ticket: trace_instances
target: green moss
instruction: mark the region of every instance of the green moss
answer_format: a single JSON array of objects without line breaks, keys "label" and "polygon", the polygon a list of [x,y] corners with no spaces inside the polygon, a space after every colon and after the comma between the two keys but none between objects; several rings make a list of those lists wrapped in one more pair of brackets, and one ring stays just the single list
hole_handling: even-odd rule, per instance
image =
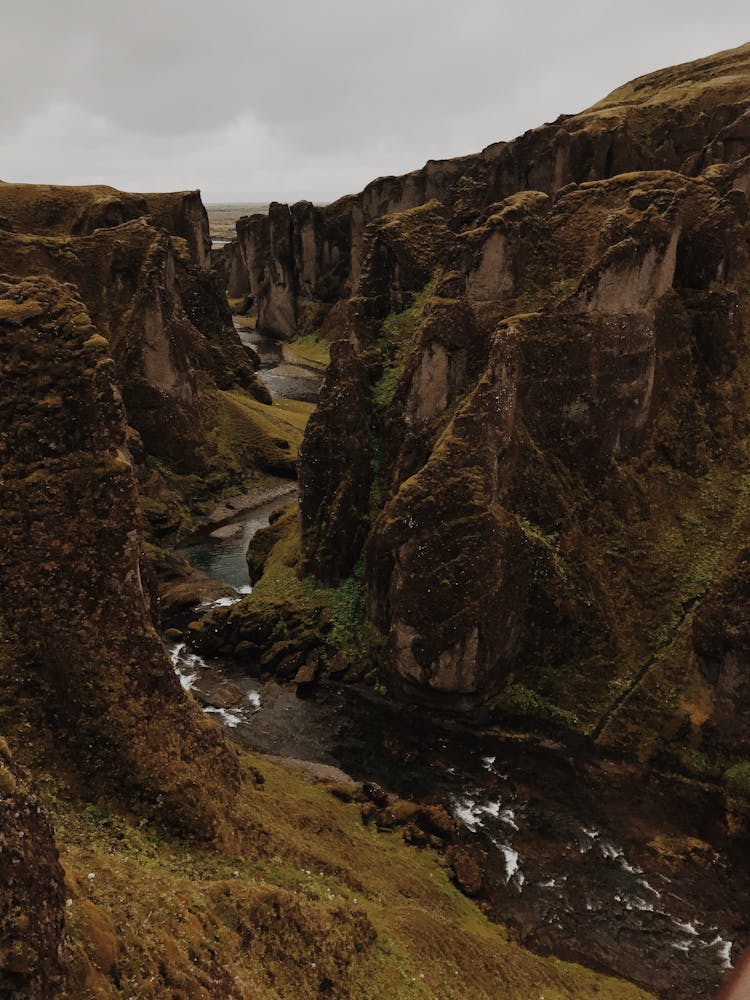
[{"label": "green moss", "polygon": [[0,765],[0,795],[5,796],[12,796],[16,791],[17,787],[17,783],[15,778],[8,768],[1,764]]},{"label": "green moss", "polygon": [[6,323],[19,326],[31,319],[41,315],[44,311],[44,306],[40,303],[32,299],[26,299],[25,301],[17,302],[5,298],[0,301],[0,322]]},{"label": "green moss", "polygon": [[221,391],[205,391],[203,395],[208,427],[206,446],[202,449],[201,456],[207,468],[211,490],[216,495],[230,487],[239,487],[248,480],[248,475],[260,470],[292,477],[307,419],[314,408],[312,404],[291,400],[275,399],[271,405],[260,403],[242,389]]},{"label": "green moss", "polygon": [[325,368],[328,364],[330,359],[330,342],[322,338],[317,330],[302,337],[295,338],[290,345],[295,361],[298,357],[302,364],[308,364],[312,366]]},{"label": "green moss", "polygon": [[580,722],[574,713],[560,708],[537,692],[517,681],[506,685],[493,706],[509,717],[518,716],[524,719],[534,718],[544,721],[550,722],[563,729],[575,730],[580,728]]},{"label": "green moss", "polygon": [[383,412],[391,404],[407,358],[422,319],[426,303],[436,288],[438,277],[437,272],[420,293],[412,295],[410,305],[402,311],[390,313],[383,322],[375,346],[380,355],[383,366],[383,373],[373,388],[373,397],[376,404]]},{"label": "green moss", "polygon": [[98,334],[94,334],[86,340],[83,345],[84,349],[88,349],[105,351],[109,349],[109,343],[105,338]]},{"label": "green moss", "polygon": [[733,793],[745,798],[750,798],[750,762],[745,761],[733,765],[725,771],[723,779],[726,787]]},{"label": "green moss", "polygon": [[332,629],[329,640],[336,648],[342,650],[357,646],[361,643],[365,625],[364,584],[364,573],[365,567],[364,556],[361,556],[351,576],[339,585],[333,592],[330,605]]},{"label": "green moss", "polygon": [[681,767],[684,772],[701,780],[715,780],[718,776],[714,765],[705,753],[692,747],[685,747],[680,750],[679,755]]}]

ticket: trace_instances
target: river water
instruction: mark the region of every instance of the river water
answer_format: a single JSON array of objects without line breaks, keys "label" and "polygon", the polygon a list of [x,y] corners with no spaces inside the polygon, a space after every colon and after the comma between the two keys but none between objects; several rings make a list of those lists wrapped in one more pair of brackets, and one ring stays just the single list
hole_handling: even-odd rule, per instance
[{"label": "river water", "polygon": [[275,398],[293,399],[309,402],[316,402],[322,379],[322,374],[319,369],[284,361],[283,356],[283,345],[273,338],[257,332],[244,317],[235,317],[235,325],[242,343],[256,352],[260,358],[259,376]]},{"label": "river water", "polygon": [[[707,790],[697,795],[662,777],[645,778],[628,765],[598,760],[587,751],[470,728],[459,721],[438,717],[418,706],[394,705],[361,686],[322,684],[311,697],[298,697],[293,686],[257,680],[231,661],[200,658],[178,641],[169,648],[184,687],[197,693],[206,710],[224,724],[235,739],[257,752],[335,766],[358,780],[375,781],[399,796],[443,804],[463,823],[484,872],[484,894],[494,918],[514,929],[526,946],[628,978],[667,1000],[709,998],[749,935],[746,903],[748,887],[745,858],[734,857],[721,832],[719,798]],[[295,498],[286,497],[244,514],[229,537],[204,539],[182,551],[190,560],[245,593],[249,588],[244,557],[247,543],[273,510]],[[227,682],[236,688],[238,703],[228,706],[211,692],[225,690]],[[274,356],[257,336],[252,342],[267,364]],[[274,365],[269,363],[264,378],[273,378]]]}]

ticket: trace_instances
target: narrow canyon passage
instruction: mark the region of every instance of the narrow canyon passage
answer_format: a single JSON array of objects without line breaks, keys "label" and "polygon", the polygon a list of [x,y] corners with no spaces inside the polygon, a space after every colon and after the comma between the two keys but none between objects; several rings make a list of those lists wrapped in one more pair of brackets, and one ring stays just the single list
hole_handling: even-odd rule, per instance
[{"label": "narrow canyon passage", "polygon": [[[674,1000],[709,996],[730,966],[733,939],[744,934],[743,899],[747,886],[735,878],[738,861],[710,844],[712,802],[696,802],[664,780],[644,789],[640,774],[624,766],[603,764],[550,743],[514,739],[493,731],[478,731],[414,707],[393,705],[365,686],[324,683],[309,697],[298,697],[293,686],[253,677],[237,662],[192,653],[181,639],[167,644],[180,681],[239,743],[256,752],[305,764],[314,774],[334,778],[342,773],[359,782],[374,781],[400,797],[444,805],[464,826],[469,844],[482,869],[483,894],[493,918],[515,929],[524,945],[625,977]],[[244,594],[250,592],[245,555],[251,537],[297,495],[291,493],[237,515],[237,520],[181,549],[182,555]],[[192,617],[240,599],[238,595],[193,610]]]}]

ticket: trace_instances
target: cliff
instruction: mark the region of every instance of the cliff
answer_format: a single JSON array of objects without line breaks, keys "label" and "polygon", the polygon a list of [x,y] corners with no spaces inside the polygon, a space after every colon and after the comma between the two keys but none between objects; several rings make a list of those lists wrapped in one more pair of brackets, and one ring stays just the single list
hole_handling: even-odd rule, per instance
[{"label": "cliff", "polygon": [[211,242],[207,215],[198,191],[175,193],[143,194],[125,193],[104,185],[78,186],[15,184],[0,181],[0,229],[38,235],[90,235],[98,229],[110,229],[139,218],[149,217],[170,233],[186,240],[193,261],[201,267],[209,267]]},{"label": "cliff", "polygon": [[[402,176],[378,178],[357,195],[349,195],[322,209],[304,201],[291,206],[273,203],[267,216],[255,216],[237,221],[238,242],[258,310],[258,327],[286,339],[319,327],[335,302],[358,292],[368,225],[381,217],[404,211],[438,198],[450,210],[455,228],[468,229],[486,207],[525,189],[552,194],[571,183],[601,180],[631,171],[663,169],[695,176],[711,164],[734,161],[750,153],[746,81],[749,51],[748,46],[639,78],[578,115],[565,115],[510,142],[496,142],[477,154],[454,159],[429,161],[422,169]],[[336,333],[342,333],[339,323],[333,322]]]},{"label": "cliff", "polygon": [[267,473],[293,477],[295,455],[272,430],[271,395],[255,373],[256,358],[239,341],[217,273],[209,265],[207,220],[198,192],[172,195],[129,195],[106,188],[73,188],[0,184],[0,253],[4,272],[24,277],[44,273],[76,286],[99,332],[108,339],[130,426],[130,441],[151,529],[158,536],[189,531],[196,514],[202,514],[222,490],[240,489],[250,477]]},{"label": "cliff", "polygon": [[467,982],[478,992],[523,1000],[533,985],[560,997],[645,998],[642,990],[575,965],[531,955],[491,923],[454,887],[433,853],[408,846],[398,834],[383,836],[364,823],[356,785],[331,790],[237,751],[183,690],[151,622],[151,600],[143,571],[143,526],[126,419],[111,348],[75,286],[45,275],[0,278],[0,728],[0,992],[33,1000],[98,1000],[111,997],[284,998],[463,995]]},{"label": "cliff", "polygon": [[[85,781],[86,793],[93,797],[103,787],[120,794],[131,804],[190,834],[209,839],[218,837],[239,782],[238,762],[222,738],[185,697],[151,621],[151,599],[142,582],[143,536],[135,472],[127,446],[125,415],[107,343],[73,289],[45,277],[5,282],[0,287],[0,333],[3,361],[0,371],[0,515],[4,540],[0,557],[0,618],[2,641],[3,732],[29,764],[41,760],[48,769],[68,769]],[[207,796],[202,782],[210,772],[217,788]]]},{"label": "cliff", "polygon": [[[204,624],[195,641],[232,642],[284,605],[295,622],[302,655],[386,686],[397,696],[541,731],[582,735],[604,748],[694,776],[727,779],[737,792],[750,747],[742,658],[745,652],[748,428],[748,194],[750,190],[750,45],[636,80],[580,115],[564,118],[472,157],[432,164],[403,178],[381,180],[327,209],[281,207],[237,227],[247,258],[268,285],[256,284],[260,316],[273,300],[294,334],[294,320],[324,300],[316,286],[326,226],[348,218],[337,261],[347,260],[335,296],[355,292],[334,314],[349,343],[337,350],[301,452],[301,527],[288,523],[278,556],[271,555],[255,596]],[[359,213],[368,223],[359,242],[352,219]],[[289,571],[303,578],[290,590]],[[287,636],[285,664],[295,650]]]}]

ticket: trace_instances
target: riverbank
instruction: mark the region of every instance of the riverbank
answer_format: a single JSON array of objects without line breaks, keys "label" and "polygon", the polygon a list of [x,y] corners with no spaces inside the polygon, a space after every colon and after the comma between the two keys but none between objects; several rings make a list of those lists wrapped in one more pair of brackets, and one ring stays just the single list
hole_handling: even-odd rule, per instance
[{"label": "riverbank", "polygon": [[[480,875],[474,889],[493,919],[513,928],[520,941],[539,952],[564,957],[628,979],[668,1000],[696,1000],[711,995],[731,961],[734,941],[744,941],[748,931],[744,902],[750,887],[742,859],[720,829],[721,797],[718,789],[651,772],[647,779],[638,768],[600,758],[579,748],[471,727],[415,706],[391,703],[367,687],[326,682],[300,698],[293,686],[255,675],[252,667],[232,660],[196,656],[179,640],[169,647],[183,685],[197,694],[206,711],[224,724],[234,739],[253,752],[299,762],[307,769],[334,768],[358,782],[375,782],[397,798],[440,806],[461,823],[468,837],[466,846]],[[221,574],[226,545],[243,557],[248,536],[206,540],[207,568]]]},{"label": "riverbank", "polygon": [[[303,769],[319,779],[377,783],[388,797],[375,822],[389,826],[388,801],[405,799],[443,810],[462,826],[462,849],[472,861],[465,884],[495,921],[510,927],[521,942],[542,954],[569,959],[627,979],[667,1000],[699,1000],[714,991],[731,961],[735,941],[743,942],[749,935],[744,900],[750,887],[742,861],[721,828],[721,794],[714,788],[606,760],[587,750],[468,726],[419,707],[391,703],[367,687],[327,682],[297,690],[257,671],[252,664],[192,654],[182,639],[173,638],[169,649],[182,683],[240,744],[255,752]],[[230,604],[250,590],[245,559],[248,542],[292,493],[242,511],[239,499],[185,557],[234,586],[238,596],[220,598],[213,606]],[[272,371],[281,367],[286,345],[268,344],[253,331],[243,333]]]}]

